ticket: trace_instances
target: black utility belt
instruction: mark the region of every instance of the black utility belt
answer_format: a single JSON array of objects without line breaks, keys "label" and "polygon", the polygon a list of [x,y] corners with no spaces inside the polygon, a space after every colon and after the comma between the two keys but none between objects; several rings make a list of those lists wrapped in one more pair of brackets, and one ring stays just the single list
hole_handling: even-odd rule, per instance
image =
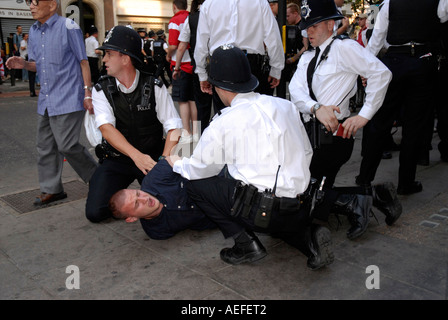
[{"label": "black utility belt", "polygon": [[276,212],[280,215],[288,215],[297,214],[305,197],[299,196],[295,198],[279,197],[274,196],[271,192],[267,191],[263,192],[259,192],[255,186],[251,185],[247,185],[240,181],[238,181],[234,193],[234,204],[231,210],[231,216],[236,217],[249,218],[250,211],[254,206],[258,206],[257,209],[254,220],[254,224],[258,227],[263,228],[267,228],[271,219],[272,213]]},{"label": "black utility belt", "polygon": [[250,62],[253,62],[257,64],[261,65],[265,62],[266,56],[266,55],[259,54],[255,53],[247,53],[247,51],[245,50],[242,51],[246,54],[246,56]]},{"label": "black utility belt", "polygon": [[413,45],[415,46],[409,45],[392,45],[394,46],[390,46],[387,50],[387,53],[403,54],[420,57],[421,56],[431,52],[431,48],[429,46],[425,45]]}]

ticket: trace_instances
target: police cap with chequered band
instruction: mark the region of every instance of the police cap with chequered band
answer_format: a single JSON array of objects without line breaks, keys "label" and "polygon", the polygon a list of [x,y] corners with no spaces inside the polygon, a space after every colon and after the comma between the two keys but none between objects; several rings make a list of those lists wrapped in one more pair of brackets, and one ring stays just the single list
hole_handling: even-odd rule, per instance
[{"label": "police cap with chequered band", "polygon": [[301,10],[301,20],[298,27],[302,30],[306,29],[320,22],[327,20],[337,20],[345,18],[341,14],[337,9],[334,0],[303,0]]}]

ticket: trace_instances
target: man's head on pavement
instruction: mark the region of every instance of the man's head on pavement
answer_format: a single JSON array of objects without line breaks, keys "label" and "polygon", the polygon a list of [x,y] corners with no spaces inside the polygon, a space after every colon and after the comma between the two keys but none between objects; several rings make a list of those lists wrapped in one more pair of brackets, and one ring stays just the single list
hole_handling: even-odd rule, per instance
[{"label": "man's head on pavement", "polygon": [[114,194],[109,201],[109,208],[111,211],[114,218],[119,219],[124,219],[128,222],[134,222],[140,219],[152,219],[158,216],[163,208],[163,204],[156,198],[150,194],[141,190],[127,189],[122,189]]}]

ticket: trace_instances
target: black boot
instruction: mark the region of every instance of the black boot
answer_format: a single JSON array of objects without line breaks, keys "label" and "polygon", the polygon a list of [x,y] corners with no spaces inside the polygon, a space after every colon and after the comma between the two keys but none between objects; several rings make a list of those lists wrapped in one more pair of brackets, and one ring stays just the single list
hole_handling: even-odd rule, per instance
[{"label": "black boot", "polygon": [[347,237],[352,240],[362,235],[366,230],[368,226],[370,219],[370,213],[372,206],[373,200],[371,195],[355,194],[340,194],[335,204],[335,212],[339,214],[343,214],[348,216],[348,219],[352,227],[347,231]]},{"label": "black boot", "polygon": [[373,206],[380,210],[380,211],[386,215],[385,221],[387,225],[392,225],[400,216],[402,212],[402,206],[397,196],[397,192],[394,184],[390,182],[385,183],[376,185],[373,188]]},{"label": "black boot", "polygon": [[310,230],[309,249],[311,253],[307,261],[307,265],[310,269],[315,270],[319,269],[327,265],[331,264],[334,260],[333,245],[330,230],[324,226],[318,225],[312,225]]},{"label": "black boot", "polygon": [[265,248],[253,232],[244,232],[235,239],[235,245],[231,248],[225,248],[221,250],[220,255],[222,260],[230,264],[234,264],[234,265],[248,262],[252,262],[264,258],[267,254]]}]

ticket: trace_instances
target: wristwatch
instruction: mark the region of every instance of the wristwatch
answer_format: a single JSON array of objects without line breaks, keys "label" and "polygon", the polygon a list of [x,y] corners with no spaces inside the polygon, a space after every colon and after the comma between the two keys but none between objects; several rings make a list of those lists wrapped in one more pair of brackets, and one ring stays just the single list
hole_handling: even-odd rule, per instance
[{"label": "wristwatch", "polygon": [[84,89],[87,89],[91,92],[93,89],[93,87],[88,86],[84,86]]},{"label": "wristwatch", "polygon": [[315,115],[318,109],[321,108],[322,104],[318,103],[317,103],[313,106],[312,111],[312,113]]}]

